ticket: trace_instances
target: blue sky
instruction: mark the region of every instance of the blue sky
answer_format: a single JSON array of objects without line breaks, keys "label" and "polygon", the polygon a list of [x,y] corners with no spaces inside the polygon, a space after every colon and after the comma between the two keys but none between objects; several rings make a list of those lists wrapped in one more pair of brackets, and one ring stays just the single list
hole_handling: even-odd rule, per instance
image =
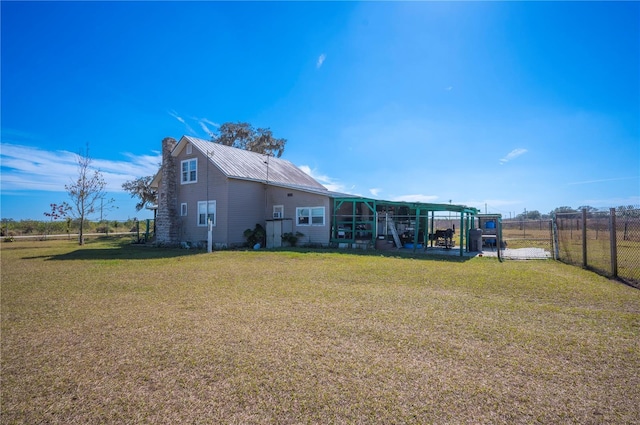
[{"label": "blue sky", "polygon": [[301,167],[330,189],[381,199],[464,204],[510,217],[527,209],[546,213],[559,206],[613,207],[640,203],[640,3],[634,2],[279,2],[1,2],[1,218],[42,219],[50,204],[69,200],[64,188],[77,174],[74,155],[89,144],[90,155],[106,179],[117,208],[103,213],[110,220],[151,217],[150,212],[135,212],[135,201],[121,191],[121,183],[157,171],[161,139],[185,134],[206,138],[220,123],[242,121],[271,129],[276,136],[288,139],[283,157]]}]

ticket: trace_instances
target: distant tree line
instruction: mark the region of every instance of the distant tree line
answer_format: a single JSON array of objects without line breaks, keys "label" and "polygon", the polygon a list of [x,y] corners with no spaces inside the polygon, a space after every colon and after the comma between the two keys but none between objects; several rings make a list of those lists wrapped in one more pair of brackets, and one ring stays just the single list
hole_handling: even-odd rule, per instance
[{"label": "distant tree line", "polygon": [[[0,236],[5,237],[41,235],[45,236],[50,235],[79,234],[81,224],[80,219],[76,218],[66,217],[66,219],[58,221],[37,220],[29,219],[22,220],[6,219],[4,218],[0,220]],[[136,219],[130,219],[122,221],[110,220],[92,221],[85,219],[81,226],[85,233],[104,233],[135,232],[138,225]]]},{"label": "distant tree line", "polygon": [[[608,212],[609,208],[601,209],[587,205],[585,206],[580,206],[576,208],[565,206],[558,207],[546,214],[541,213],[537,210],[525,211],[512,218],[512,220],[550,220],[554,214],[581,214],[584,208],[586,209],[588,214],[592,215],[597,213]],[[640,206],[629,205],[627,206],[622,205],[615,208],[617,216],[622,217],[640,217]]]}]

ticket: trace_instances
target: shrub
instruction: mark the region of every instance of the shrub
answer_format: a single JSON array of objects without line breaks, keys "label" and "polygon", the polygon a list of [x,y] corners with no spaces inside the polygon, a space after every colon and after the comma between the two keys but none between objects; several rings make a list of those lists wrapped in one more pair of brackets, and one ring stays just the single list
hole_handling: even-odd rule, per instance
[{"label": "shrub", "polygon": [[264,239],[266,235],[265,229],[258,223],[257,223],[254,229],[246,229],[243,234],[247,241],[247,246],[252,247],[259,243],[264,245]]},{"label": "shrub", "polygon": [[295,247],[299,238],[305,235],[300,232],[296,232],[295,234],[291,232],[287,233],[282,234],[282,241],[288,243],[290,246]]}]

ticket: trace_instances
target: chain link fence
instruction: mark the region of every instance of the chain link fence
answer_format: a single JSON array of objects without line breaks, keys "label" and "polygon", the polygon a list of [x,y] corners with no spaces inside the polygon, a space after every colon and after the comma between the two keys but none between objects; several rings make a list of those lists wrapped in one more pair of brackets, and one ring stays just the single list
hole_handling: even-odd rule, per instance
[{"label": "chain link fence", "polygon": [[640,207],[636,206],[615,209],[556,213],[553,222],[557,249],[556,256],[560,261],[590,269],[604,276],[622,279],[633,286],[640,287]]}]

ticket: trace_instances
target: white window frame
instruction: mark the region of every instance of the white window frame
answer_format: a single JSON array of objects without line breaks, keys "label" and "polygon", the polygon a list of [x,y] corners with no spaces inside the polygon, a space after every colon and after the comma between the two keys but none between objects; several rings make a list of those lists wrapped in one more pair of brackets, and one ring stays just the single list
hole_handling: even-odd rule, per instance
[{"label": "white window frame", "polygon": [[181,203],[181,207],[180,212],[181,212],[180,214],[182,217],[187,216],[187,203]]},{"label": "white window frame", "polygon": [[[216,226],[217,213],[216,208],[216,200],[210,200],[208,201],[198,201],[197,206],[197,210],[196,221],[198,227],[207,227],[207,218],[212,217],[212,225]],[[202,215],[205,215],[201,212],[203,208],[207,208],[208,205],[208,210],[206,213],[206,218]]]},{"label": "white window frame", "polygon": [[192,153],[192,146],[189,142],[186,147],[186,153],[187,155],[191,155]]},{"label": "white window frame", "polygon": [[[325,226],[326,219],[325,221],[326,214],[324,206],[319,206],[315,207],[300,207],[296,208],[296,226]],[[319,218],[321,222],[317,222]]]},{"label": "white window frame", "polygon": [[280,218],[284,218],[284,205],[274,205],[273,208],[273,212],[272,217],[274,218],[276,217],[276,213],[280,213]]},{"label": "white window frame", "polygon": [[[186,184],[197,183],[197,171],[198,166],[197,162],[197,158],[192,158],[190,159],[181,161],[180,175],[181,177],[181,184]],[[193,163],[194,167],[192,169],[191,166]],[[186,166],[186,172],[185,169],[185,164]]]}]

